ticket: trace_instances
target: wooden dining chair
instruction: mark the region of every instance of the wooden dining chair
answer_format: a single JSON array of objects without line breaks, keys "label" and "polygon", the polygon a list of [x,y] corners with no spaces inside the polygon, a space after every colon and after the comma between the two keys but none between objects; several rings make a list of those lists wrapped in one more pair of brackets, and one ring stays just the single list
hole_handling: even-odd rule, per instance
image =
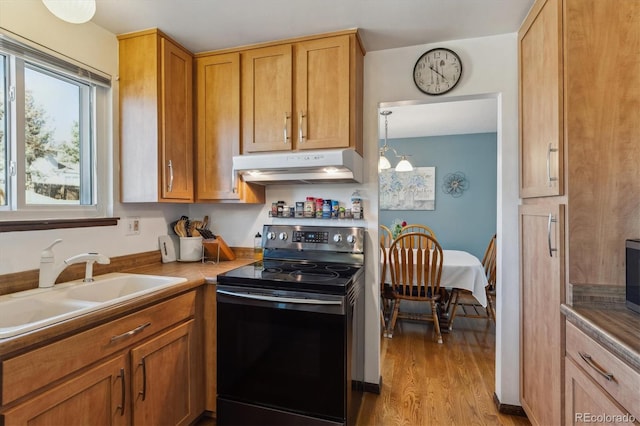
[{"label": "wooden dining chair", "polygon": [[435,239],[436,237],[435,232],[429,227],[425,225],[419,224],[408,224],[401,228],[400,234],[405,233],[416,232],[423,233],[427,234],[431,236]]},{"label": "wooden dining chair", "polygon": [[379,234],[380,242],[384,247],[389,248],[393,240],[393,236],[392,232],[387,226],[380,224],[379,227]]},{"label": "wooden dining chair", "polygon": [[488,284],[485,289],[487,300],[487,308],[482,307],[468,290],[454,289],[451,298],[451,312],[449,320],[449,330],[452,330],[454,320],[456,316],[472,318],[483,318],[491,320],[495,323],[496,267],[496,235],[494,234],[489,243],[485,251],[482,261],[483,268],[486,275]]},{"label": "wooden dining chair", "polygon": [[[443,250],[435,238],[425,233],[419,232],[401,233],[393,242],[389,250],[388,266],[390,270],[394,300],[393,307],[387,330],[386,336],[392,339],[397,319],[422,320],[433,322],[438,343],[442,343],[442,338],[439,321],[439,307],[441,296],[440,287],[443,259]],[[401,300],[408,300],[428,303],[430,307],[430,313],[416,313],[400,312]]]}]

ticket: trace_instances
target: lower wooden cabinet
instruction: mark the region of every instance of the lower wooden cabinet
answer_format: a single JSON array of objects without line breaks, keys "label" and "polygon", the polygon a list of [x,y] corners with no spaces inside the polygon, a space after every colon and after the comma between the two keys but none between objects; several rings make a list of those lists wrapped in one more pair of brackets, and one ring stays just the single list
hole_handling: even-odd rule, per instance
[{"label": "lower wooden cabinet", "polygon": [[194,413],[194,405],[193,398],[198,390],[192,387],[192,368],[193,350],[191,342],[191,338],[193,327],[193,319],[187,323],[177,327],[131,350],[132,378],[132,390],[131,397],[133,405],[133,425],[178,425],[187,424],[201,413]]},{"label": "lower wooden cabinet", "polygon": [[27,380],[49,375],[49,370],[56,369],[56,354],[73,353],[84,348],[94,348],[93,354],[77,353],[77,357],[85,361],[83,365],[62,363],[57,378],[39,384],[37,388],[32,385],[23,387],[28,391],[10,393],[5,392],[4,406],[0,407],[0,422],[3,426],[24,425],[136,425],[189,425],[204,412],[204,381],[202,377],[203,360],[201,315],[203,288],[181,295],[114,321],[58,341],[2,362],[2,389],[8,389],[21,378]]},{"label": "lower wooden cabinet", "polygon": [[70,426],[97,425],[126,425],[130,416],[130,406],[127,401],[129,391],[127,362],[125,355],[120,355],[95,367],[90,368],[73,379],[63,383],[3,413],[4,425],[66,425]]},{"label": "lower wooden cabinet", "polygon": [[640,372],[636,370],[609,351],[572,323],[566,322],[565,388],[565,419],[567,424],[601,423],[612,424],[637,424],[640,420]]},{"label": "lower wooden cabinet", "polygon": [[597,424],[634,424],[633,417],[623,408],[580,368],[567,356],[565,362],[565,425],[581,425],[586,423]]}]

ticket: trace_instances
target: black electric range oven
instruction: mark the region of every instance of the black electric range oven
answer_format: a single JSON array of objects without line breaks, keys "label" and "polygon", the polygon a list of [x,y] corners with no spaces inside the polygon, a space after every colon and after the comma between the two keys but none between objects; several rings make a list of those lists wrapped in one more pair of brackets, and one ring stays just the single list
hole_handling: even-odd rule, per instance
[{"label": "black electric range oven", "polygon": [[217,276],[217,425],[354,425],[362,399],[364,372],[364,228],[353,227],[279,225],[265,225],[263,231],[264,259]]}]

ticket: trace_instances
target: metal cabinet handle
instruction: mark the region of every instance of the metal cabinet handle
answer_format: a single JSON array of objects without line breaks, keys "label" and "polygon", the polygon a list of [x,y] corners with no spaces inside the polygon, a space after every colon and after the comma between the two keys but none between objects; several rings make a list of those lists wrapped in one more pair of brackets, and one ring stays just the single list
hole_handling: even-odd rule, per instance
[{"label": "metal cabinet handle", "polygon": [[614,379],[614,375],[603,370],[592,358],[589,354],[578,352],[578,353],[583,360],[592,368],[599,374],[604,377],[607,381],[613,381]]},{"label": "metal cabinet handle", "polygon": [[556,177],[552,177],[551,175],[551,171],[550,156],[552,152],[558,152],[558,148],[553,148],[551,143],[549,143],[547,153],[546,162],[547,174],[547,178],[548,186],[551,186],[552,182],[556,181],[559,179]]},{"label": "metal cabinet handle", "polygon": [[173,182],[174,178],[172,162],[173,161],[169,160],[168,165],[169,175],[168,192],[171,192],[172,190]]},{"label": "metal cabinet handle", "polygon": [[284,115],[284,141],[283,139],[284,144],[287,144],[290,138],[288,135],[288,124],[290,117],[289,113],[285,112]]},{"label": "metal cabinet handle", "polygon": [[236,185],[237,173],[234,168],[233,170],[232,168],[231,175],[231,179],[232,193],[234,193],[234,194],[238,192],[238,189]]},{"label": "metal cabinet handle", "polygon": [[299,130],[299,141],[300,143],[304,143],[305,135],[304,137],[303,126],[303,121],[306,116],[302,111],[300,111],[299,118],[299,124],[298,122]]},{"label": "metal cabinet handle", "polygon": [[557,251],[559,249],[555,248],[552,248],[551,234],[551,230],[552,224],[557,222],[557,219],[553,218],[553,215],[550,213],[548,216],[548,225],[547,229],[548,233],[548,242],[549,256],[553,258],[553,252]]},{"label": "metal cabinet handle", "polygon": [[146,364],[145,359],[143,356],[139,365],[143,366],[142,367],[143,381],[143,386],[142,390],[138,394],[142,396],[142,401],[145,401],[146,397],[146,386],[147,382],[146,375]]},{"label": "metal cabinet handle", "polygon": [[121,367],[119,376],[121,379],[121,403],[117,408],[122,411],[121,412],[121,416],[124,416],[125,412],[125,397],[126,393],[125,376],[125,371],[123,367],[122,369]]},{"label": "metal cabinet handle", "polygon": [[133,329],[122,334],[116,336],[112,336],[110,340],[112,343],[126,337],[131,336],[137,334],[141,332],[146,328],[152,324],[149,321],[148,323],[140,325]]}]

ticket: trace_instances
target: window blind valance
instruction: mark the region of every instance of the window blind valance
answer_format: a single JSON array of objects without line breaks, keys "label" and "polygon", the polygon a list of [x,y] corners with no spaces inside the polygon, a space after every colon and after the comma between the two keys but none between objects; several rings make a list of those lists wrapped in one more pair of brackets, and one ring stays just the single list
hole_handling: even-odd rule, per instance
[{"label": "window blind valance", "polygon": [[55,68],[71,77],[87,83],[104,87],[111,88],[111,76],[107,74],[76,62],[70,59],[65,59],[60,55],[56,55],[46,52],[44,46],[41,50],[36,47],[16,39],[0,31],[0,50],[17,56],[29,61]]}]

